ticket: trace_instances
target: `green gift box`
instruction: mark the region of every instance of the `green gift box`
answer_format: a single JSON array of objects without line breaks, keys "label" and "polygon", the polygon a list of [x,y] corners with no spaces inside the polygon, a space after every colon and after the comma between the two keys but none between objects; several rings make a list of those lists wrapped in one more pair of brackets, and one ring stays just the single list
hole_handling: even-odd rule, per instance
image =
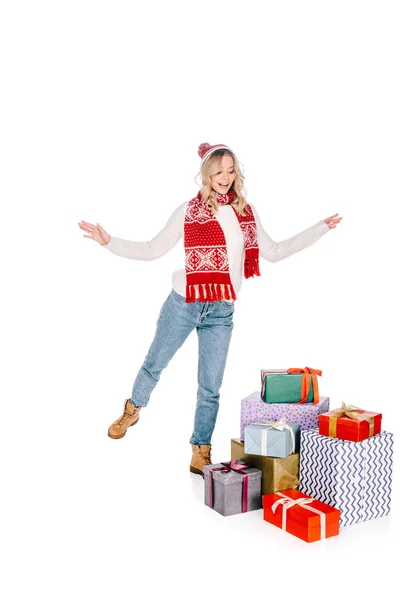
[{"label": "green gift box", "polygon": [[[314,402],[314,384],[312,374],[308,372],[302,373],[288,373],[287,370],[271,370],[261,369],[261,396],[264,402],[269,403],[296,403],[301,402],[303,390],[303,377],[308,379],[309,385],[309,390],[305,402]],[[322,372],[318,370],[318,375]],[[316,374],[314,378],[316,382]],[[318,389],[316,391],[318,396]]]}]

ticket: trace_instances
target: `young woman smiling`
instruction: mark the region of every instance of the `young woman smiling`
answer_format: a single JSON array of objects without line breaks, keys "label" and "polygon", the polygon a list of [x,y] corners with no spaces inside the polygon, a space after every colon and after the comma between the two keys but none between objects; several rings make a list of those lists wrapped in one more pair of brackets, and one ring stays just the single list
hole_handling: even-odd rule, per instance
[{"label": "young woman smiling", "polygon": [[285,241],[274,242],[264,230],[255,207],[246,201],[243,188],[243,176],[237,158],[230,148],[222,144],[215,145],[201,144],[198,150],[201,160],[200,168],[202,187],[195,198],[178,206],[163,229],[150,242],[135,242],[112,237],[99,225],[81,221],[78,226],[88,234],[83,236],[92,239],[114,254],[135,260],[154,260],[165,254],[182,238],[185,252],[185,267],[174,272],[172,278],[172,289],[162,306],[158,319],[154,339],[134,382],[131,397],[125,401],[123,414],[109,427],[108,434],[113,439],[122,438],[129,427],[138,422],[140,410],[147,405],[162,372],[189,335],[195,328],[198,336],[198,389],[193,431],[190,440],[192,447],[191,472],[203,475],[203,466],[211,463],[211,440],[218,412],[221,386],[231,338],[236,299],[241,286],[243,274],[247,278],[260,275],[259,255],[269,261],[276,262],[310,246],[341,221],[337,213]]}]

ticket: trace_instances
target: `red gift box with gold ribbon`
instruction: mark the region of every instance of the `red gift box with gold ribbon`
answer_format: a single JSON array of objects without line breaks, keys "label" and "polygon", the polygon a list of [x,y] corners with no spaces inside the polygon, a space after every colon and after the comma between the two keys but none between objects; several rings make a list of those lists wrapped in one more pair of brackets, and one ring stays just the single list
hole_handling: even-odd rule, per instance
[{"label": "red gift box with gold ribbon", "polygon": [[339,528],[340,510],[293,489],[283,491],[265,495],[262,497],[264,516],[264,520],[300,538],[307,542],[312,542],[334,536],[339,534]]},{"label": "red gift box with gold ribbon", "polygon": [[318,416],[319,424],[319,433],[326,436],[333,437],[349,441],[358,442],[378,434],[381,432],[381,426],[382,414],[361,409],[360,408],[342,403],[342,407],[325,413]]}]

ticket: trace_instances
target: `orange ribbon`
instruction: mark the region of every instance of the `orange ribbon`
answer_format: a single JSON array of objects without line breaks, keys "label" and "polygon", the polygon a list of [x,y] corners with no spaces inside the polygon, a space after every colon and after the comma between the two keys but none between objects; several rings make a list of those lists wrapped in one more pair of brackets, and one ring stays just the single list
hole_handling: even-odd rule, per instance
[{"label": "orange ribbon", "polygon": [[298,368],[291,368],[286,371],[290,374],[295,374],[302,373],[302,390],[300,403],[305,403],[309,392],[311,379],[313,383],[314,399],[314,404],[319,404],[319,394],[317,376],[322,376],[322,372],[323,371],[306,367],[304,369]]},{"label": "orange ribbon", "polygon": [[342,401],[342,406],[341,408],[330,411],[329,415],[329,437],[336,437],[337,429],[337,421],[339,417],[345,416],[360,421],[366,420],[369,424],[369,438],[375,434],[375,424],[374,417],[373,413],[372,413],[351,405],[346,405]]}]

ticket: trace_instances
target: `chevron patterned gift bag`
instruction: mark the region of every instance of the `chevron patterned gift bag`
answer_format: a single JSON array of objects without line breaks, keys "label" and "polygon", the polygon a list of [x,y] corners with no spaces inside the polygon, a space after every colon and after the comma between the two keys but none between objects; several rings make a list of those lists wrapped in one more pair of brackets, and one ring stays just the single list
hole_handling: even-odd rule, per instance
[{"label": "chevron patterned gift bag", "polygon": [[392,479],[393,449],[393,434],[384,432],[359,442],[352,442],[320,435],[316,429],[301,431],[300,475],[300,491],[332,506],[341,511],[340,525],[345,526],[387,515],[390,511]]}]

